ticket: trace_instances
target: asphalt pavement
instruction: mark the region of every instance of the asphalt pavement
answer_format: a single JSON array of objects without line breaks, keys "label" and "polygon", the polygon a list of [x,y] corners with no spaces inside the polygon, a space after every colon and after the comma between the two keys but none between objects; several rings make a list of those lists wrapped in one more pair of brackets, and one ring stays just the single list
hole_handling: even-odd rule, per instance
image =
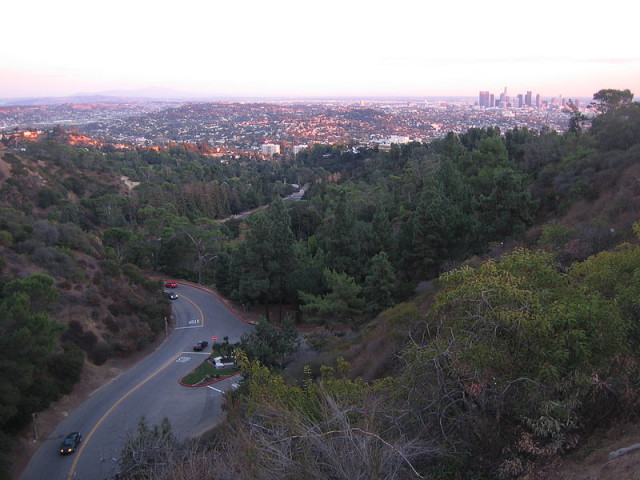
[{"label": "asphalt pavement", "polygon": [[[180,297],[172,302],[176,327],[168,337],[153,353],[109,383],[96,391],[58,426],[32,458],[19,480],[104,480],[118,471],[118,457],[128,436],[134,433],[139,421],[143,416],[149,425],[159,424],[165,416],[171,422],[174,433],[179,439],[187,439],[198,435],[216,425],[222,417],[223,392],[231,387],[235,380],[233,377],[215,384],[215,388],[191,388],[180,385],[179,380],[207,358],[213,336],[221,339],[228,335],[230,343],[237,342],[243,334],[252,330],[253,326],[236,316],[221,299],[205,289],[180,283],[174,290]],[[84,440],[74,454],[63,456],[59,454],[59,443],[71,431],[80,431]],[[192,345],[201,340],[208,340],[209,346],[205,352],[193,352]]]}]

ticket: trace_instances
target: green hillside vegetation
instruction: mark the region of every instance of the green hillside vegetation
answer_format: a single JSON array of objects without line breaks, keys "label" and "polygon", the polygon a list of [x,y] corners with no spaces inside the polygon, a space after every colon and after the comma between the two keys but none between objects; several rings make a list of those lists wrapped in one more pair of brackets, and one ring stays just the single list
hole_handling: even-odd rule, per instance
[{"label": "green hillside vegetation", "polygon": [[[150,270],[210,285],[227,297],[262,313],[269,324],[323,327],[308,335],[298,353],[274,355],[268,339],[282,339],[265,325],[236,356],[246,375],[239,390],[227,395],[227,420],[195,445],[176,442],[169,425],[149,426],[143,420],[122,454],[122,479],[202,478],[215,467],[217,478],[432,478],[447,479],[516,478],[556,456],[576,448],[598,428],[616,421],[635,421],[638,403],[638,286],[640,190],[636,184],[640,168],[640,107],[627,92],[605,89],[594,96],[598,113],[592,120],[573,110],[568,132],[476,128],[426,144],[393,145],[390,150],[321,145],[275,162],[231,158],[214,160],[182,145],[161,152],[76,149],[51,142],[24,145],[25,152],[0,151],[1,180],[3,273],[7,285],[31,269],[53,276],[61,299],[70,302],[76,289],[95,293],[94,328],[64,320],[64,308],[51,295],[47,320],[57,341],[42,344],[43,350],[77,358],[70,343],[92,354],[81,339],[97,330],[95,349],[124,355],[129,347],[118,347],[117,333],[134,329],[140,342],[163,327],[160,303],[144,303],[160,288],[141,273]],[[281,198],[292,191],[291,184],[310,185],[302,201],[284,202]],[[245,220],[224,218],[262,205],[269,205]],[[44,321],[40,309],[28,314]],[[98,305],[106,306],[111,316],[101,314]],[[140,184],[128,188],[122,177]]]}]

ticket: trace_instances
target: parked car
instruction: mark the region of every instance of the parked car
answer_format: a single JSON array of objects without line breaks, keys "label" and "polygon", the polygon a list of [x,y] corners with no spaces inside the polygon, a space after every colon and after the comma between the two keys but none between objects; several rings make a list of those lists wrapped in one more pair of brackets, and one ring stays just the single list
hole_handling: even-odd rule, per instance
[{"label": "parked car", "polygon": [[206,341],[199,341],[193,346],[193,350],[196,351],[201,351],[207,347],[208,346],[208,342]]},{"label": "parked car", "polygon": [[166,281],[164,284],[165,287],[168,288],[177,288],[178,285],[177,282],[173,281]]},{"label": "parked car", "polygon": [[165,291],[164,293],[169,299],[174,300],[178,298],[179,297],[177,293],[173,292],[171,292]]},{"label": "parked car", "polygon": [[60,454],[64,455],[69,454],[74,452],[81,442],[82,438],[79,432],[72,432],[67,435],[64,439],[60,446]]}]

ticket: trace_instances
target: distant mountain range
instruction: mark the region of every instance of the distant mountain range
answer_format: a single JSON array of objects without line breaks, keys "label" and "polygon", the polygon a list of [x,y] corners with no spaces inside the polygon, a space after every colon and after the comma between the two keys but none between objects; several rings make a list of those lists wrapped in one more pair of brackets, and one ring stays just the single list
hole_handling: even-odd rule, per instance
[{"label": "distant mountain range", "polygon": [[67,103],[94,103],[99,102],[112,103],[157,100],[167,101],[204,100],[194,95],[176,90],[156,87],[150,87],[148,88],[133,90],[112,90],[103,92],[91,93],[79,93],[67,96],[58,96],[27,97],[4,99],[0,99],[0,105],[8,106],[27,105],[51,105]]},{"label": "distant mountain range", "polygon": [[432,101],[439,100],[450,101],[471,100],[476,97],[464,96],[454,96],[442,97],[430,96],[418,98],[413,98],[396,96],[382,97],[348,97],[342,96],[311,98],[257,97],[235,97],[220,95],[212,95],[196,94],[163,87],[147,87],[142,89],[129,90],[123,89],[89,93],[84,92],[66,96],[51,96],[8,98],[0,98],[0,106],[17,106],[54,105],[68,103],[95,103],[99,102],[110,103],[163,101],[171,102],[200,101],[206,102],[221,101],[253,101],[257,102],[272,101],[324,101],[331,100],[354,101],[382,101],[386,100],[405,101],[409,100],[420,101],[428,100]]}]

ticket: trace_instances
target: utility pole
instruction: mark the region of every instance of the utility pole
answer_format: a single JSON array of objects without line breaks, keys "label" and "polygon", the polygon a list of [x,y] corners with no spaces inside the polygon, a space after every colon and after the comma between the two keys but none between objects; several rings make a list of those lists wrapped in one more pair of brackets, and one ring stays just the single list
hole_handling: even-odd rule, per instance
[{"label": "utility pole", "polygon": [[34,442],[38,440],[38,436],[37,419],[37,413],[33,412],[35,413],[32,413],[32,418],[34,429]]}]

